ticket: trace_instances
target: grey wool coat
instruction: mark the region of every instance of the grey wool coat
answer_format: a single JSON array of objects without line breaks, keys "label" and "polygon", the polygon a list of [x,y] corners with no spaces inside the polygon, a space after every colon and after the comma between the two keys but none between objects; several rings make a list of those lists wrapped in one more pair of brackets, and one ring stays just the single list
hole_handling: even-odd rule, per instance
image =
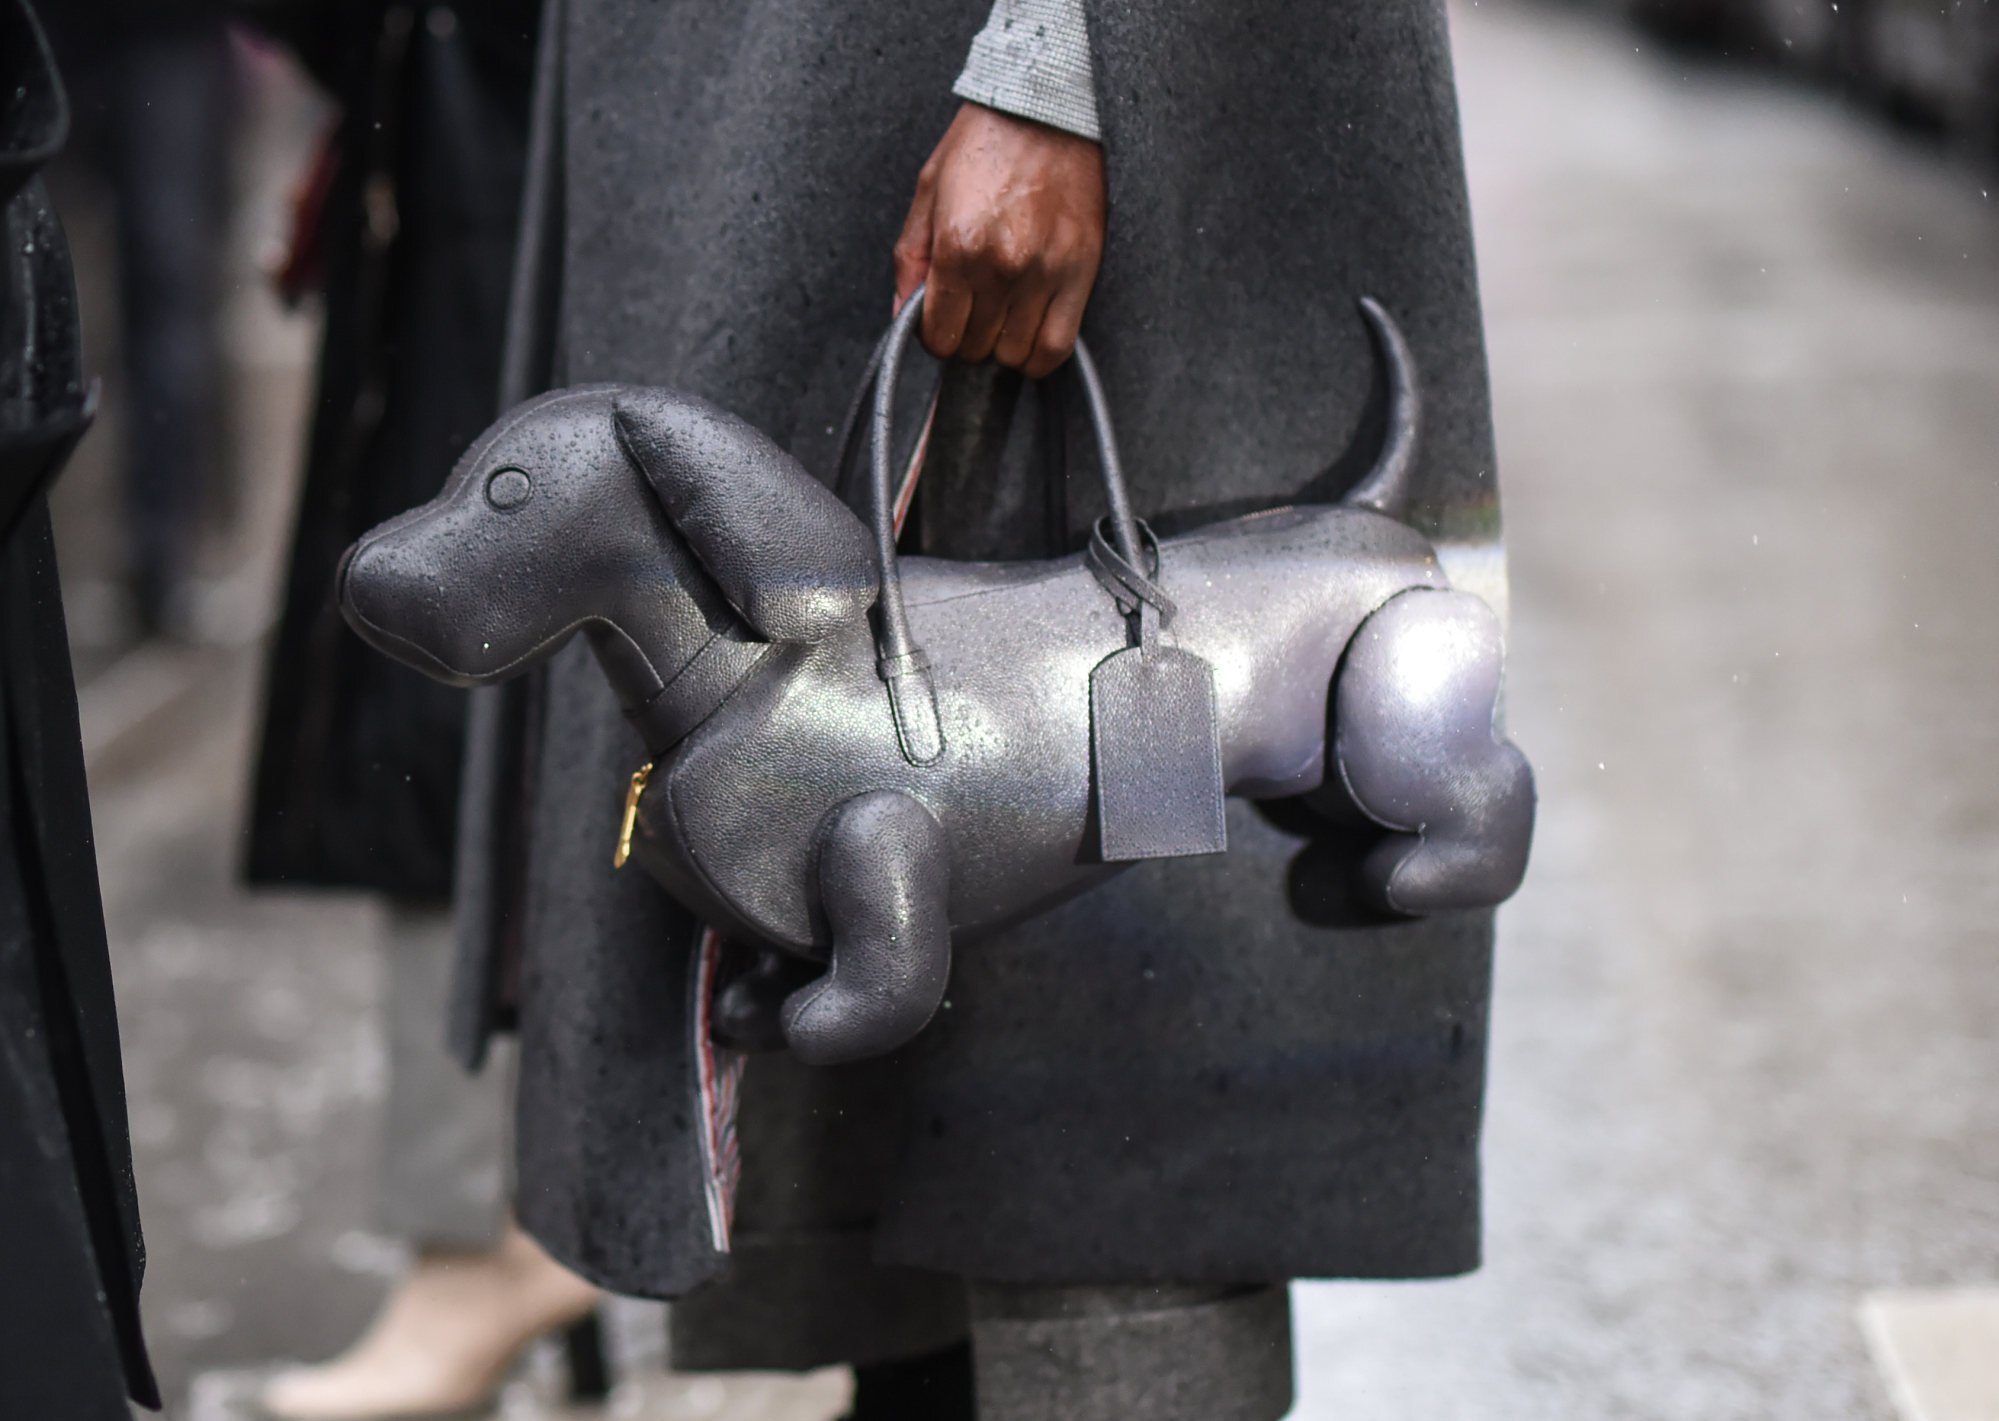
[{"label": "grey wool coat", "polygon": [[[528,689],[488,695],[475,720],[470,826],[460,872],[467,969],[456,1030],[466,1052],[510,1016],[522,1034],[519,1214],[553,1253],[618,1291],[678,1297],[710,1281],[747,1318],[763,1284],[891,1310],[921,1293],[926,1273],[1046,1284],[1438,1276],[1479,1261],[1478,1149],[1492,936],[1489,915],[1382,923],[1347,905],[1340,868],[1356,846],[1293,806],[1230,804],[1227,855],[1144,865],[1039,921],[959,953],[946,1008],[913,1046],[889,1061],[814,1073],[772,1056],[747,1062],[733,1137],[716,1125],[714,1060],[699,1037],[697,926],[637,872],[614,873],[609,854],[627,781],[644,752],[580,644]],[[1137,510],[1165,530],[1296,498],[1335,496],[1369,463],[1381,433],[1383,393],[1357,298],[1378,297],[1409,332],[1427,397],[1416,515],[1462,586],[1503,596],[1485,363],[1442,1],[1090,0],[1088,18],[1109,187],[1108,250],[1084,326],[1108,385]],[[838,424],[890,308],[889,256],[920,166],[957,108],[951,91],[989,0],[571,0],[550,22],[512,361],[515,388],[609,380],[678,385],[738,413],[831,478]],[[986,371],[946,374],[924,485],[920,538],[948,556],[1017,556],[1074,543],[1103,506],[1081,431],[1061,422],[1061,399]]]}]

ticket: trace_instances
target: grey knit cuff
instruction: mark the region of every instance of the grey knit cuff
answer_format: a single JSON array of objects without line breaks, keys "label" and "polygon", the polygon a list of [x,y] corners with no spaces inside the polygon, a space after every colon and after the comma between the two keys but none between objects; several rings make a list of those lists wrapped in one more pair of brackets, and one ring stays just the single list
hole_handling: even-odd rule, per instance
[{"label": "grey knit cuff", "polygon": [[954,93],[967,100],[1056,127],[1098,142],[1101,138],[1083,0],[996,0],[986,27],[974,38],[965,67],[954,86]]}]

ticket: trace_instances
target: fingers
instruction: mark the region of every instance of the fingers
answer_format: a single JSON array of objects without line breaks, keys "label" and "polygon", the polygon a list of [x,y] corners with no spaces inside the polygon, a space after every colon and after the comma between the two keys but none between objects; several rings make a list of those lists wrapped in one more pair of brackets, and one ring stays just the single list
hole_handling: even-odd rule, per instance
[{"label": "fingers", "polygon": [[1024,370],[1029,366],[1053,293],[1044,286],[1021,288],[1011,298],[993,350],[993,358],[1003,365]]},{"label": "fingers", "polygon": [[898,309],[919,283],[928,282],[921,339],[933,356],[972,362],[991,359],[1040,377],[1068,359],[1102,256],[1105,212],[1102,153],[1094,142],[967,104],[919,176],[916,197],[895,250]]},{"label": "fingers", "polygon": [[983,232],[962,235],[948,234],[937,240],[932,253],[929,302],[935,317],[926,312],[925,345],[936,356],[974,362],[992,359],[1012,368],[1025,369],[1035,355],[1046,315],[1059,298],[1075,317],[1054,364],[1066,358],[1095,272],[1094,254],[1081,265],[1060,247],[1035,246]]},{"label": "fingers", "polygon": [[1089,278],[1065,287],[1051,300],[1033,338],[1029,351],[1019,364],[1025,375],[1037,379],[1046,378],[1070,358],[1079,335],[1081,322],[1094,276],[1094,267]]},{"label": "fingers", "polygon": [[932,224],[935,197],[933,169],[927,165],[919,177],[916,193],[901,233],[893,249],[893,257],[896,291],[893,309],[898,312],[914,291],[927,280],[931,262]]},{"label": "fingers", "polygon": [[974,309],[974,295],[963,283],[937,267],[933,261],[921,322],[921,338],[926,349],[939,359],[951,359],[959,353]]},{"label": "fingers", "polygon": [[924,325],[925,346],[939,358],[977,362],[991,358],[1005,324],[1016,284],[1025,276],[1034,259],[1024,243],[1017,243],[987,220],[940,223],[935,235],[931,256],[931,283]]},{"label": "fingers", "polygon": [[952,354],[954,358],[973,363],[991,359],[1006,317],[1009,294],[1004,277],[990,270],[976,273],[972,307],[956,350]]}]

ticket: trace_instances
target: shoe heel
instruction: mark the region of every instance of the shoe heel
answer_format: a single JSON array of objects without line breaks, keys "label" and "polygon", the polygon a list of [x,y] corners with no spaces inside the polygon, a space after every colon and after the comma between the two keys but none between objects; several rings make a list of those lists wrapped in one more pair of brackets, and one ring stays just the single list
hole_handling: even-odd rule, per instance
[{"label": "shoe heel", "polygon": [[562,1336],[564,1358],[568,1375],[569,1400],[579,1403],[602,1402],[609,1397],[614,1380],[599,1312],[593,1311],[564,1330]]}]

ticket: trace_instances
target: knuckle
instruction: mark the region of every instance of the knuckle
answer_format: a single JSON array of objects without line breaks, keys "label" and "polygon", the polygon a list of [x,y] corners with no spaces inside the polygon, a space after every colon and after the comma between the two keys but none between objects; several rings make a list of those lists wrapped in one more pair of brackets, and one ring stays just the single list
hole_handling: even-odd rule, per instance
[{"label": "knuckle", "polygon": [[954,271],[962,271],[982,261],[984,254],[982,234],[952,225],[940,230],[936,235],[934,245],[934,258],[938,266]]},{"label": "knuckle", "polygon": [[987,254],[988,263],[995,272],[1004,278],[1015,279],[1028,275],[1036,268],[1037,252],[1033,244],[1024,241],[1015,234],[1004,234],[990,244]]}]

